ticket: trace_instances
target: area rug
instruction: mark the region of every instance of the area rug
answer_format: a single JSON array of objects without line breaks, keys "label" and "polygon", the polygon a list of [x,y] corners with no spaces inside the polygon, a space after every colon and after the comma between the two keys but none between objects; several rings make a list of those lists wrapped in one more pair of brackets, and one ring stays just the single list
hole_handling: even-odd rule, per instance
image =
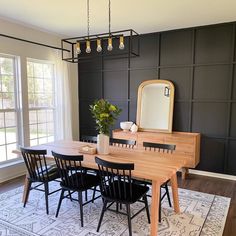
[{"label": "area rug", "polygon": [[[54,194],[49,197],[49,215],[46,214],[45,205],[44,194],[38,191],[31,191],[28,203],[24,209],[21,200],[24,187],[20,187],[0,195],[0,236],[76,236],[96,235],[105,236],[128,236],[127,217],[121,214],[117,214],[110,211],[106,211],[99,233],[96,229],[101,210],[102,204],[101,198],[97,199],[94,203],[90,203],[84,207],[84,227],[80,228],[79,206],[77,202],[65,199],[62,203],[58,218],[54,218],[59,198],[59,193]],[[192,191],[184,189],[179,189],[179,194],[181,214],[175,214],[173,208],[170,208],[167,201],[163,202],[162,207],[162,221],[159,225],[158,235],[163,236],[220,236],[222,235],[230,203],[230,199],[225,197]],[[133,235],[144,236],[150,235],[150,226],[147,222],[146,213],[144,211],[132,220],[132,227]],[[137,203],[132,205],[132,213],[136,213],[143,203]],[[50,186],[52,190],[57,187],[55,183]],[[93,192],[89,192],[90,198]]]}]

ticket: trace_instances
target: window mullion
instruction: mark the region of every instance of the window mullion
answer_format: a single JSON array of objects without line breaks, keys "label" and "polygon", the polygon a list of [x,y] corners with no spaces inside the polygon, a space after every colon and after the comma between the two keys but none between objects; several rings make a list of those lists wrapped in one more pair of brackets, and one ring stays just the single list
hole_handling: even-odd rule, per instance
[{"label": "window mullion", "polygon": [[20,84],[21,84],[20,70],[19,69],[20,63],[20,59],[19,57],[15,57],[14,64],[14,69],[15,67],[14,74],[14,81],[15,87],[14,85],[15,103],[15,108],[16,122],[17,141],[17,146],[22,145],[23,143],[22,124],[22,119],[21,112],[22,102],[20,92],[21,88]]},{"label": "window mullion", "polygon": [[20,86],[21,88],[20,94],[21,96],[21,109],[22,127],[22,138],[23,136],[22,145],[25,146],[30,146],[30,138],[29,133],[30,135],[29,128],[29,112],[28,93],[28,86],[27,79],[23,79],[23,78],[27,78],[27,59],[25,58],[21,58],[21,65],[20,63],[21,69],[21,75],[22,77]]}]

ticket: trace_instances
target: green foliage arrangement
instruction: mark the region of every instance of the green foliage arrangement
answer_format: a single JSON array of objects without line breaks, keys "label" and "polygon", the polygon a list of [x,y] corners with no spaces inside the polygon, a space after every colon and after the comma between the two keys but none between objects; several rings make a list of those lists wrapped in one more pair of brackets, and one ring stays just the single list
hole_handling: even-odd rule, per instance
[{"label": "green foliage arrangement", "polygon": [[96,123],[96,129],[98,130],[99,134],[102,134],[109,135],[109,130],[112,125],[114,125],[114,123],[117,118],[121,112],[122,110],[117,107],[118,106],[113,105],[106,100],[102,99],[98,100],[97,100],[91,105],[90,106],[90,110],[94,119],[95,119]]}]

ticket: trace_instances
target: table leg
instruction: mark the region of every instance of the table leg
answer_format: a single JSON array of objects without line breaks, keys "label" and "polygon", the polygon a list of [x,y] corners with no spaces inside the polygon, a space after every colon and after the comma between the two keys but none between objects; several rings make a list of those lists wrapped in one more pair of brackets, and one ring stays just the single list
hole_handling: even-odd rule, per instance
[{"label": "table leg", "polygon": [[182,180],[185,180],[187,175],[188,175],[189,171],[190,170],[186,167],[183,167],[182,170]]},{"label": "table leg", "polygon": [[27,175],[26,173],[24,184],[24,188],[22,200],[23,203],[26,201],[24,200],[28,201],[28,199],[26,199],[26,195],[27,189],[29,185],[29,181],[27,177]]},{"label": "table leg", "polygon": [[178,190],[177,176],[176,173],[171,177],[171,184],[173,197],[174,209],[176,213],[180,213],[179,203]]},{"label": "table leg", "polygon": [[158,229],[158,225],[159,221],[158,222],[159,214],[159,209],[160,191],[160,183],[157,181],[152,181],[152,194],[151,211],[151,218],[150,235],[153,236],[157,236]]}]

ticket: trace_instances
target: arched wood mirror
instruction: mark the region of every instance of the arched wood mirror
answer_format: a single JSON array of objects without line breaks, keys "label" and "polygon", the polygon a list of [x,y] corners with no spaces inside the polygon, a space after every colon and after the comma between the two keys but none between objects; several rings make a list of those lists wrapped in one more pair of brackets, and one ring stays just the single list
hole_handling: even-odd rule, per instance
[{"label": "arched wood mirror", "polygon": [[170,81],[164,80],[148,80],[140,84],[138,91],[137,115],[136,123],[141,131],[147,131],[168,132],[172,132],[173,111],[174,97],[174,85]]}]

